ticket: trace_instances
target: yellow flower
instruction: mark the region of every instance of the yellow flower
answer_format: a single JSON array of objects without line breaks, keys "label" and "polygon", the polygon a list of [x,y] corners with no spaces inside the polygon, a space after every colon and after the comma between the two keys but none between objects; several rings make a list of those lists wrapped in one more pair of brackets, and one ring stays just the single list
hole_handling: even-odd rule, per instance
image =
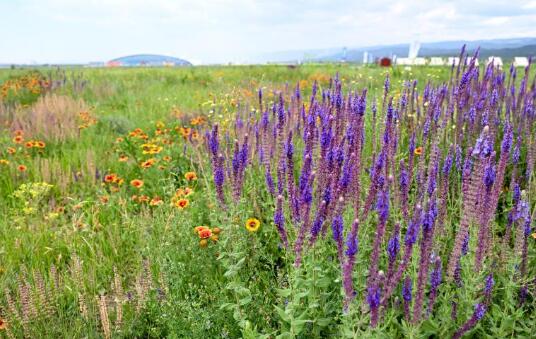
[{"label": "yellow flower", "polygon": [[254,218],[251,218],[247,219],[245,226],[248,231],[251,232],[257,232],[260,227],[260,222],[258,219]]},{"label": "yellow flower", "polygon": [[59,213],[55,212],[50,212],[46,218],[48,220],[53,220],[58,218],[59,217]]}]

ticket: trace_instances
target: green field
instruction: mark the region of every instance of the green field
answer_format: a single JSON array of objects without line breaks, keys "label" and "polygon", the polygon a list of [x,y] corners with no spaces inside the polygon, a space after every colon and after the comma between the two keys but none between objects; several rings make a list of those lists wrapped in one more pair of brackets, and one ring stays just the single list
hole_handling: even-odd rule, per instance
[{"label": "green field", "polygon": [[[359,249],[352,275],[357,295],[344,313],[341,269],[330,231],[305,253],[300,267],[296,268],[294,250],[283,247],[273,218],[277,199],[267,190],[263,168],[252,154],[253,163],[244,173],[242,193],[233,201],[231,185],[225,184],[226,206],[219,203],[213,177],[213,165],[204,135],[217,123],[226,158],[231,160],[234,139],[243,140],[235,124],[238,111],[245,125],[259,117],[258,90],[262,89],[265,108],[278,101],[278,92],[283,92],[287,103],[298,83],[307,109],[314,81],[324,90],[337,73],[345,93],[368,89],[363,158],[361,200],[365,200],[370,180],[364,168],[373,165],[372,155],[377,143],[370,138],[373,129],[380,146],[384,122],[383,114],[371,119],[371,102],[376,99],[381,113],[385,76],[390,75],[390,97],[399,102],[406,80],[418,79],[417,90],[422,92],[428,82],[434,85],[449,82],[451,67],[386,68],[346,65],[302,65],[298,66],[242,66],[174,68],[100,68],[0,70],[0,178],[0,336],[15,338],[162,338],[310,338],[333,337],[356,338],[448,338],[472,316],[474,302],[481,299],[486,273],[494,272],[495,289],[485,317],[467,334],[476,338],[533,338],[536,326],[534,280],[536,269],[536,240],[528,236],[527,269],[523,277],[518,273],[519,257],[513,252],[500,252],[508,212],[512,206],[512,192],[504,190],[491,232],[492,245],[481,272],[475,273],[472,265],[477,236],[471,236],[469,256],[461,265],[463,287],[457,287],[445,277],[437,293],[433,314],[415,323],[405,319],[401,298],[393,296],[380,315],[380,324],[371,328],[366,286],[377,221],[375,211],[359,225]],[[461,172],[452,172],[442,236],[434,241],[434,251],[441,255],[445,272],[462,210]],[[380,267],[387,273],[386,246],[395,224],[404,219],[397,198],[394,192],[386,236],[381,243]],[[446,154],[457,132],[451,123],[437,134],[442,154]],[[401,121],[399,130],[400,143],[395,165],[406,156],[411,131]],[[530,208],[534,208],[536,189],[532,175],[522,187]],[[285,207],[287,234],[292,245],[298,234],[290,216],[289,207]],[[296,144],[296,180],[304,146],[300,139]],[[260,220],[260,228],[252,233],[244,226],[250,217]],[[417,254],[407,270],[409,276],[417,277],[419,262]],[[520,306],[518,295],[522,286],[528,286],[527,300]],[[193,228],[206,225],[211,231],[206,240]],[[351,208],[342,212],[347,230],[353,218]],[[476,140],[481,129],[464,140],[464,149]],[[451,319],[452,301],[459,303],[457,320]],[[411,193],[410,213],[415,210],[417,193]],[[428,159],[433,144],[422,141]],[[501,149],[499,132],[495,149]],[[526,143],[535,143],[533,133]],[[509,178],[514,167],[506,169]],[[522,149],[523,160],[529,151]]]}]

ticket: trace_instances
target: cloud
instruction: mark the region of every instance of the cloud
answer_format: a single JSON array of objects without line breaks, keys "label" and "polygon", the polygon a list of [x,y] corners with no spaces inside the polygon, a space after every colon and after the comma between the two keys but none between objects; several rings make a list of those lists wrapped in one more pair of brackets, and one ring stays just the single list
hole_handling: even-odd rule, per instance
[{"label": "cloud", "polygon": [[506,2],[502,0],[407,0],[403,2],[392,0],[353,2],[342,0],[137,0],[34,0],[0,1],[0,22],[8,28],[10,33],[3,36],[0,62],[17,62],[31,60],[50,62],[105,60],[125,54],[146,52],[171,54],[209,62],[221,62],[247,60],[254,56],[268,52],[298,49],[313,49],[344,46],[351,47],[393,43],[407,43],[416,39],[421,41],[536,36],[536,1],[513,0]]}]

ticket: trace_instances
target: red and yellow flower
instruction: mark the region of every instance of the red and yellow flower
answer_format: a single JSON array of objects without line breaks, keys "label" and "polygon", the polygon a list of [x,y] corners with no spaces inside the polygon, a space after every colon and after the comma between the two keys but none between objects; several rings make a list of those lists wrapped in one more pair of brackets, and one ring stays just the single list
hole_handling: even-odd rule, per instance
[{"label": "red and yellow flower", "polygon": [[175,203],[175,207],[182,210],[182,209],[186,208],[189,204],[189,200],[187,199],[181,198],[183,199],[178,199]]},{"label": "red and yellow flower", "polygon": [[142,180],[138,179],[134,179],[130,181],[131,186],[132,186],[139,189],[139,188],[143,187],[144,183]]},{"label": "red and yellow flower", "polygon": [[260,222],[258,219],[254,218],[251,218],[247,219],[245,226],[248,231],[251,232],[257,232],[260,227]]},{"label": "red and yellow flower", "polygon": [[187,181],[192,181],[197,180],[197,176],[195,172],[191,171],[190,172],[186,172],[184,176]]},{"label": "red and yellow flower", "polygon": [[150,168],[156,161],[156,159],[152,158],[150,159],[149,159],[141,163],[140,166],[143,168]]}]

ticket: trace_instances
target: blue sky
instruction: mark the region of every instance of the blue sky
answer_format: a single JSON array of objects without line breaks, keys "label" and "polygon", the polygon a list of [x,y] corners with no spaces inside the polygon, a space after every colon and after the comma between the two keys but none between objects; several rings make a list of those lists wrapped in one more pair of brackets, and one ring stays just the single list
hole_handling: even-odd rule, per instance
[{"label": "blue sky", "polygon": [[426,41],[523,37],[536,37],[536,0],[497,0],[475,1],[407,0],[403,1],[389,0],[366,1],[318,0],[144,0],[0,0],[0,63],[68,62],[104,61],[120,56],[138,53],[156,53],[181,57],[198,63],[247,61],[256,55],[286,50],[361,46],[410,42],[414,40]]}]

